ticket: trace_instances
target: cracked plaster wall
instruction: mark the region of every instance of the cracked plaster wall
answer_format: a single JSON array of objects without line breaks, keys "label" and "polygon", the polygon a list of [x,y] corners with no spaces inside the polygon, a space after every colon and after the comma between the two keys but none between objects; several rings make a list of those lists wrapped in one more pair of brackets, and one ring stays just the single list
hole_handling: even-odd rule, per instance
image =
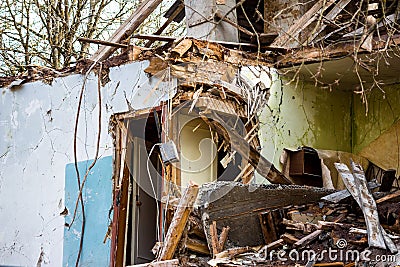
[{"label": "cracked plaster wall", "polygon": [[[309,146],[320,149],[349,152],[362,156],[384,169],[396,169],[399,176],[400,168],[400,104],[400,92],[398,84],[384,86],[382,91],[374,88],[368,95],[368,112],[366,112],[366,105],[361,101],[360,97],[351,90],[334,90],[330,91],[315,87],[312,83],[303,82],[288,84],[286,80],[281,80],[278,75],[274,74],[268,106],[260,114],[261,127],[259,132],[263,155],[270,160],[281,170],[279,158],[284,147],[294,149],[300,146]],[[265,181],[261,178],[257,178],[258,182]]]},{"label": "cracked plaster wall", "polygon": [[400,168],[400,124],[399,120],[400,116],[400,88],[398,84],[383,87],[383,92],[378,89],[374,89],[368,96],[368,113],[366,109],[366,105],[362,103],[358,96],[354,95],[354,115],[353,138],[353,151],[367,158],[375,164],[385,169],[396,169],[399,176]]},{"label": "cracked plaster wall", "polygon": [[[73,161],[73,145],[74,127],[79,95],[83,81],[83,76],[76,74],[55,79],[51,85],[40,82],[28,83],[14,90],[6,88],[1,89],[0,104],[0,219],[1,223],[0,236],[0,265],[34,266],[41,257],[41,264],[49,266],[62,266],[63,250],[64,217],[60,216],[60,212],[64,210],[65,166]],[[156,105],[168,96],[167,89],[173,87],[169,84],[161,83],[151,96],[146,97],[157,81],[146,76],[143,71],[149,62],[136,62],[112,69],[110,73],[111,82],[101,89],[102,97],[102,127],[100,149],[100,157],[113,155],[112,139],[108,132],[109,117],[114,113],[129,111],[128,101],[132,109],[140,109]],[[78,153],[78,162],[92,159],[95,154],[98,123],[97,76],[91,75],[88,80],[83,100],[77,141]]]},{"label": "cracked plaster wall", "polygon": [[[312,83],[300,82],[298,84],[292,83],[288,84],[288,80],[281,80],[277,73],[274,72],[271,90],[271,95],[267,106],[260,114],[260,140],[262,148],[261,152],[265,157],[271,161],[281,170],[279,158],[284,148],[290,148],[295,149],[300,146],[309,146],[318,149],[327,149],[351,152],[351,92],[334,90],[330,91],[315,87]],[[257,181],[262,181],[261,179],[257,178]]]}]

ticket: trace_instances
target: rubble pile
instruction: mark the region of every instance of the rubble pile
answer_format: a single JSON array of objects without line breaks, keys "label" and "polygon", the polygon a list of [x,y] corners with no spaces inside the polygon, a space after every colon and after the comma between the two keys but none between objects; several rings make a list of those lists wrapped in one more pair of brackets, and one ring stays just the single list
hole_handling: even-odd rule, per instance
[{"label": "rubble pile", "polygon": [[[391,187],[387,190],[387,184],[379,184],[375,181],[367,182],[361,166],[351,162],[352,173],[345,164],[335,164],[340,176],[346,185],[347,189],[339,191],[308,186],[288,185],[260,185],[225,182],[217,182],[205,184],[199,188],[194,185],[188,188],[177,207],[171,207],[175,212],[168,232],[172,232],[171,228],[175,219],[183,219],[175,216],[181,208],[191,209],[180,238],[173,254],[174,265],[164,261],[154,261],[150,266],[361,266],[397,266],[400,260],[398,250],[400,246],[400,190]],[[199,191],[196,204],[191,208],[181,203],[192,187]],[[166,239],[157,252],[168,246],[165,242],[173,242]],[[381,193],[381,188],[386,190]]]}]

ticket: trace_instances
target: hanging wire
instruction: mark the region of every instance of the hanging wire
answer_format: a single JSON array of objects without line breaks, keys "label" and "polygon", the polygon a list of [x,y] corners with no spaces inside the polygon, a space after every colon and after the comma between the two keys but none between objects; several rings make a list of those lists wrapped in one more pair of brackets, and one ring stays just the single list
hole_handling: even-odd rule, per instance
[{"label": "hanging wire", "polygon": [[161,241],[159,239],[160,235],[159,218],[159,208],[158,203],[157,196],[153,182],[151,176],[149,168],[149,164],[150,158],[154,150],[154,149],[157,145],[161,145],[161,143],[157,143],[152,146],[152,147],[147,158],[146,165],[146,167],[148,175],[152,189],[156,203],[157,210],[156,223],[156,229],[157,241]]}]

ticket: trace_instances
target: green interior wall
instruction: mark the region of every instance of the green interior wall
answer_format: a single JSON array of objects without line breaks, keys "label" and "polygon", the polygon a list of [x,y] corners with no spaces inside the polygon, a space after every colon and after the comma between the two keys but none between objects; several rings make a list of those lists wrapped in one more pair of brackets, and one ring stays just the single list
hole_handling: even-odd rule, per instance
[{"label": "green interior wall", "polygon": [[[367,105],[361,101],[358,95],[353,95],[354,99],[354,119],[353,152],[360,153],[362,150],[386,131],[390,129],[400,118],[400,85],[390,85],[382,88],[383,92],[381,90],[377,89],[372,90],[368,95],[367,99],[368,101]],[[368,111],[366,110],[368,105]]]},{"label": "green interior wall", "polygon": [[376,89],[372,90],[367,96],[368,101],[367,105],[361,101],[357,95],[353,95],[354,99],[353,147],[353,152],[361,155],[367,158],[372,162],[384,169],[397,169],[399,174],[400,156],[399,150],[400,136],[400,84],[382,87],[382,90]]},{"label": "green interior wall", "polygon": [[363,156],[384,169],[392,168],[400,171],[400,84],[382,87],[382,91],[376,88],[368,94],[368,112],[366,104],[362,102],[360,95],[356,94],[351,90],[325,90],[311,83],[303,82],[289,84],[287,80],[281,78],[277,73],[273,73],[271,93],[268,105],[259,115],[261,125],[259,133],[262,149],[261,153],[281,170],[279,158],[284,148],[290,148],[295,149],[300,146],[308,146],[319,149],[349,152]]},{"label": "green interior wall", "polygon": [[279,158],[284,148],[296,148],[300,146],[309,146],[318,149],[326,149],[351,152],[352,120],[352,101],[351,96],[352,92],[335,90],[325,90],[314,86],[314,84],[303,82],[288,84],[288,80],[281,80],[279,76],[275,73],[273,76],[273,81],[271,89],[271,95],[266,108],[261,113],[259,117],[261,123],[260,132],[260,139],[262,146],[262,154],[271,161],[280,169]]}]

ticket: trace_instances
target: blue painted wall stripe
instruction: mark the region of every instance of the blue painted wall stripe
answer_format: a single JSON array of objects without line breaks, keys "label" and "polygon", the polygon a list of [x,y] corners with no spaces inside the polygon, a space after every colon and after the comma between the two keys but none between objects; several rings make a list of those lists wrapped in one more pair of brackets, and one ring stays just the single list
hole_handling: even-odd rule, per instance
[{"label": "blue painted wall stripe", "polygon": [[[109,210],[112,204],[112,156],[99,159],[88,175],[83,194],[85,206],[86,223],[82,254],[81,255],[80,266],[108,266],[110,254],[110,239],[103,243],[109,224]],[[78,252],[81,232],[82,216],[80,206],[79,206],[74,224],[71,228],[65,227],[64,233],[63,266],[75,266],[76,257]],[[71,222],[76,201],[79,192],[77,182],[75,166],[71,163],[66,165],[65,174],[65,204],[69,212],[65,219],[66,224]],[[78,163],[79,172],[82,179],[93,160]]]}]

